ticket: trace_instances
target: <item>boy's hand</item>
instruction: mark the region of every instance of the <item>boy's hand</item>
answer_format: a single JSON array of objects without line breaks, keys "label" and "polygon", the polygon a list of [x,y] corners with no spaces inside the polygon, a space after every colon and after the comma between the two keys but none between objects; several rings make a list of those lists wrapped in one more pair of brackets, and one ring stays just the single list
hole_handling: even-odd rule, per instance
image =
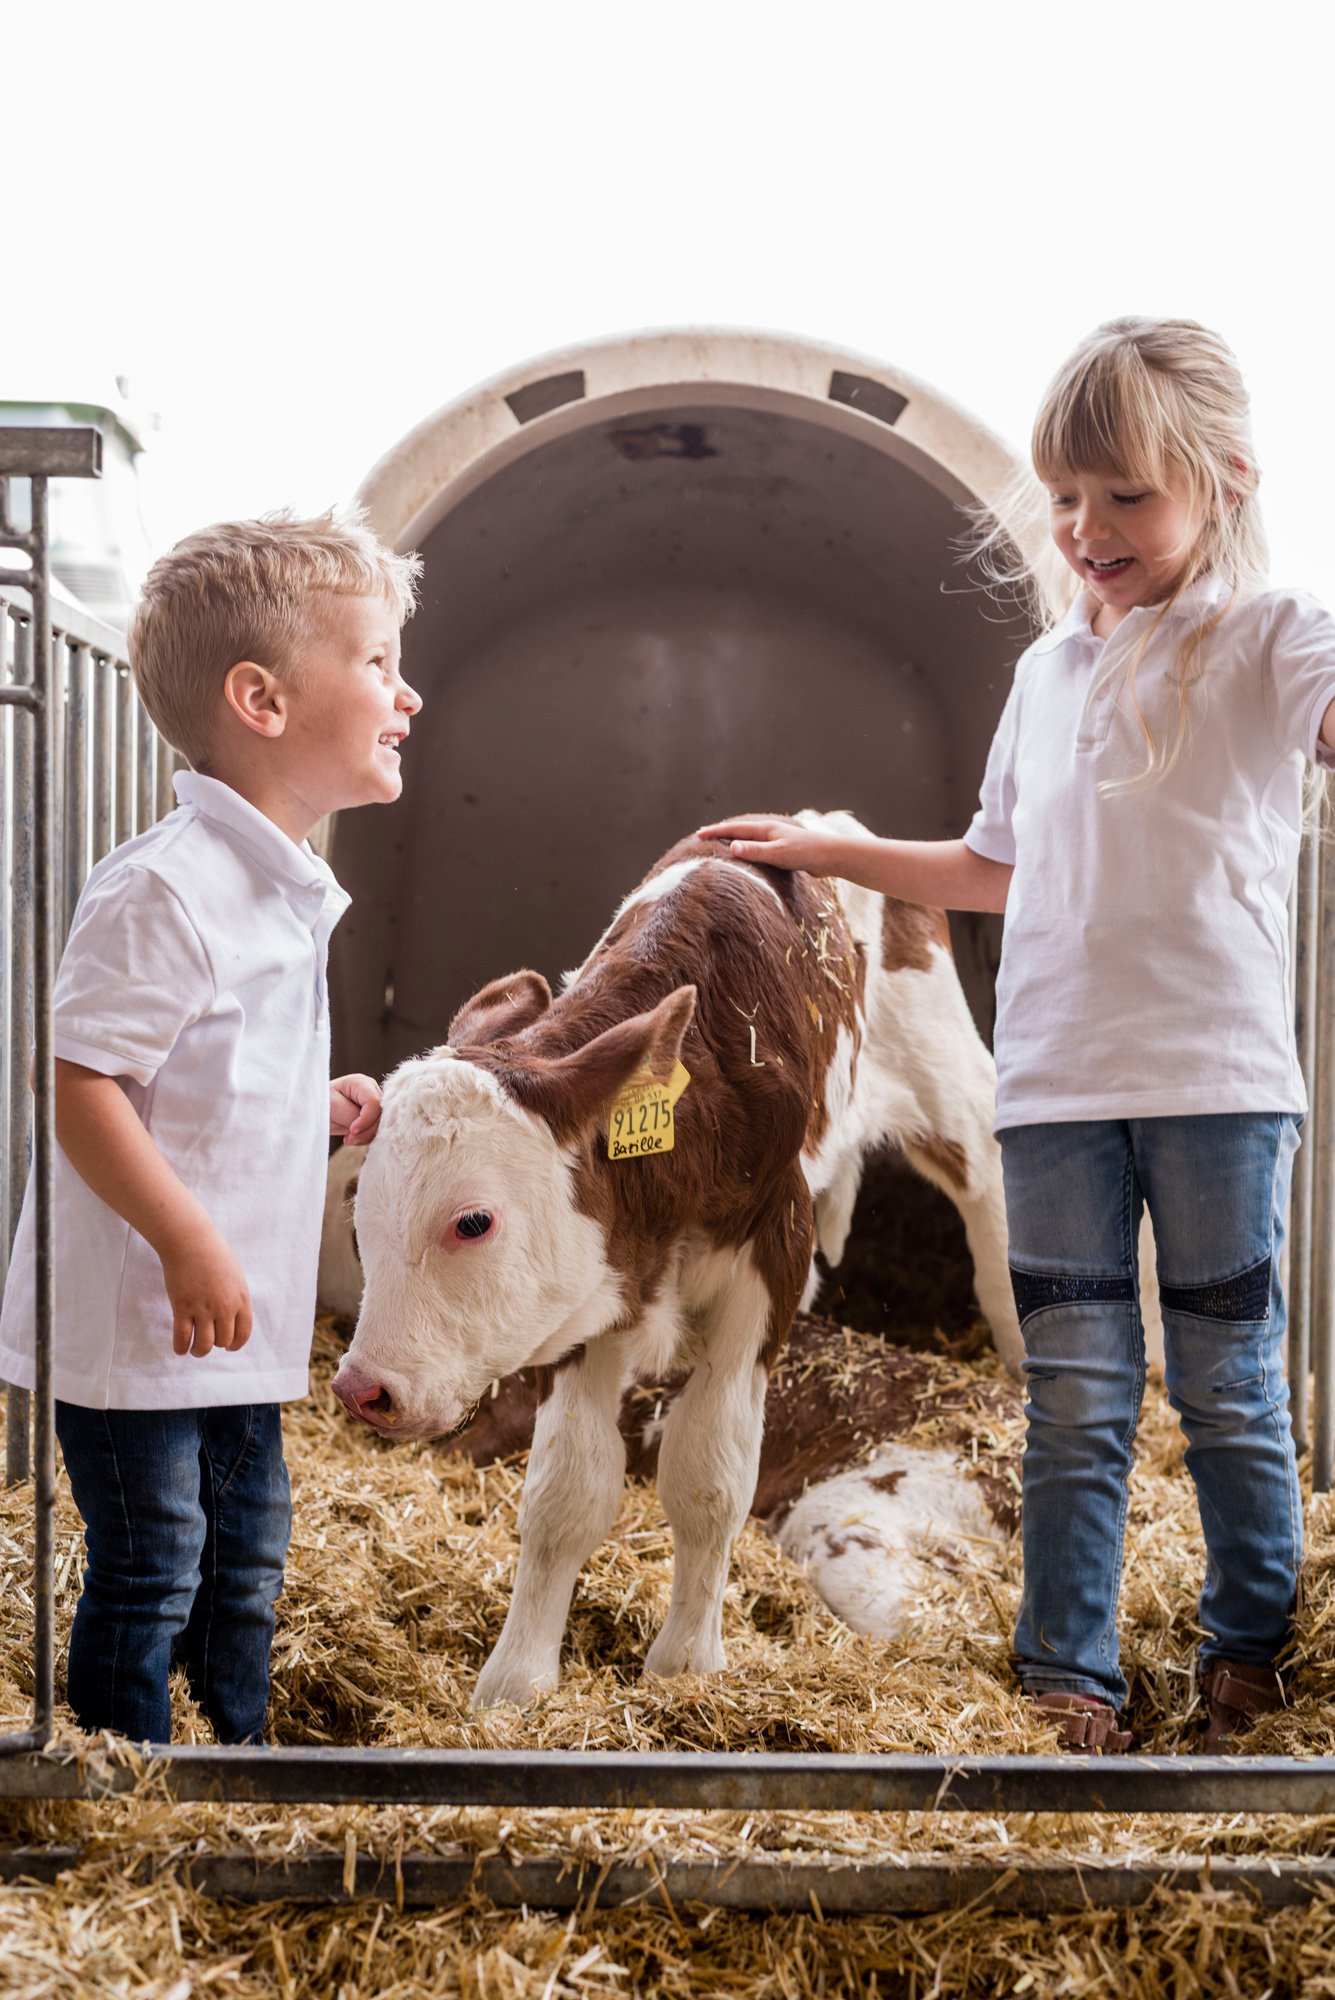
[{"label": "boy's hand", "polygon": [[175,1354],[202,1357],[216,1347],[234,1352],[245,1345],[252,1331],[251,1301],[242,1267],[221,1235],[211,1227],[185,1239],[162,1254],[164,1281],[173,1312],[173,1347]]},{"label": "boy's hand", "polygon": [[366,1144],[373,1138],[378,1127],[381,1108],[381,1090],[379,1084],[369,1076],[355,1073],[330,1081],[330,1135],[341,1136],[347,1144]]},{"label": "boy's hand", "polygon": [[835,846],[829,835],[802,826],[795,820],[784,816],[744,815],[698,828],[695,838],[729,840],[733,857],[790,870],[800,870],[816,875],[835,873]]}]

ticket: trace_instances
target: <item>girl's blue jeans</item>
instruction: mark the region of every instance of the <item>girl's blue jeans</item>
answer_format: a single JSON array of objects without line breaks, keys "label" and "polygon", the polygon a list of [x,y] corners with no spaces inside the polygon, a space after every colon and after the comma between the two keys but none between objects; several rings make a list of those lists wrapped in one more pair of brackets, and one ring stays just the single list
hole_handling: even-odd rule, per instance
[{"label": "girl's blue jeans", "polygon": [[1303,1526],[1283,1361],[1285,1314],[1279,1271],[1288,1188],[1300,1121],[1289,1114],[1229,1114],[1022,1126],[1001,1131],[1012,1281],[1025,1340],[1028,1393],[1022,1512],[1024,1587],[1015,1637],[1017,1670],[1028,1693],[1067,1689],[1121,1705],[1128,1689],[1119,1665],[1116,1626],[1132,1448],[1145,1379],[1144,1339],[1138,1300],[1137,1234],[1146,1205],[1155,1231],[1169,1399],[1181,1420],[1208,1553],[1200,1606],[1201,1658],[1269,1664],[1286,1642],[1296,1598]]},{"label": "girl's blue jeans", "polygon": [[93,1410],[57,1402],[56,1427],[76,1503],[85,1521],[87,1564],[69,1648],[68,1699],[82,1728],[110,1728],[138,1741],[168,1742],[171,1735],[169,1669],[184,1663],[191,1691],[224,1744],[260,1740],[268,1702],[270,1651],[292,1520],[283,1451],[278,1404],[177,1410]]}]

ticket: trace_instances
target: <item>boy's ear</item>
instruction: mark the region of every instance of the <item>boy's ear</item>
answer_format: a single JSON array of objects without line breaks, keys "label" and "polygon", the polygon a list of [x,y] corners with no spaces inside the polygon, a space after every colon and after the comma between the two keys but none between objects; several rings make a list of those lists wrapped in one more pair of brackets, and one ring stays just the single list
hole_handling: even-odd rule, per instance
[{"label": "boy's ear", "polygon": [[243,661],[232,666],[225,679],[223,689],[224,700],[239,719],[248,729],[265,738],[276,738],[284,732],[286,719],[286,706],[282,687],[273,674],[255,662]]}]

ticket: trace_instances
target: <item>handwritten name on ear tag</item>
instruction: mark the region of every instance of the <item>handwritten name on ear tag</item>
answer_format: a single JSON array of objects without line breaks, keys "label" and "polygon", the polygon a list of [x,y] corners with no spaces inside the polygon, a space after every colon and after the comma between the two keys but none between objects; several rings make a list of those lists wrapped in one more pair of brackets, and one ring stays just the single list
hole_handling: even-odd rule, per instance
[{"label": "handwritten name on ear tag", "polygon": [[668,1084],[659,1084],[647,1075],[634,1078],[613,1099],[608,1112],[608,1158],[614,1162],[673,1151],[675,1141],[674,1106],[691,1080],[689,1073],[678,1059]]}]

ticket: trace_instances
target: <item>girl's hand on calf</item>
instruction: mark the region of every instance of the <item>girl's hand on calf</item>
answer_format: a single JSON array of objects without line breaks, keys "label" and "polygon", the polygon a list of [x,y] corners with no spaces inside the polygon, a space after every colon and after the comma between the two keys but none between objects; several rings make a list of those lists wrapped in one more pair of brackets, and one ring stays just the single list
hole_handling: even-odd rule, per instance
[{"label": "girl's hand on calf", "polygon": [[378,1127],[381,1107],[381,1090],[378,1082],[366,1075],[353,1073],[332,1081],[330,1087],[330,1134],[342,1137],[346,1144],[366,1144],[373,1138]]},{"label": "girl's hand on calf", "polygon": [[834,844],[828,835],[804,827],[786,816],[744,815],[701,827],[697,831],[696,838],[728,840],[735,858],[791,870],[800,870],[817,875],[834,872]]}]

